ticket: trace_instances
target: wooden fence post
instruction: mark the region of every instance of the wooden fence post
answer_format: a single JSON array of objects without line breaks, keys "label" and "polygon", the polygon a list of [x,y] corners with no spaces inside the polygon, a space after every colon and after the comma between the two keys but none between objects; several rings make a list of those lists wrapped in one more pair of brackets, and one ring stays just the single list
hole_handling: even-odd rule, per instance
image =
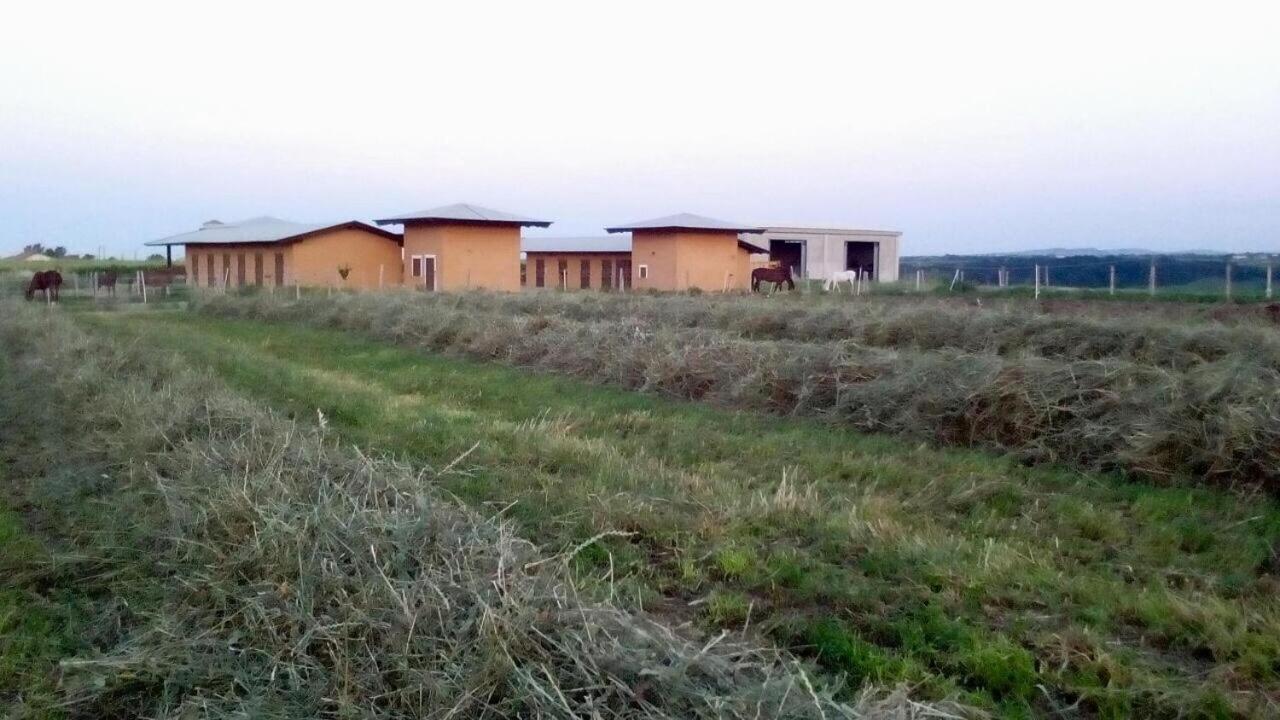
[{"label": "wooden fence post", "polygon": [[1225,268],[1225,283],[1224,288],[1226,300],[1230,301],[1232,293],[1232,264],[1228,261]]},{"label": "wooden fence post", "polygon": [[1268,262],[1266,269],[1265,296],[1268,300],[1272,299],[1272,280],[1273,270],[1272,263]]},{"label": "wooden fence post", "polygon": [[953,279],[949,287],[949,291],[953,291],[956,284],[960,278],[961,271],[957,268],[953,276]]},{"label": "wooden fence post", "polygon": [[1034,266],[1035,279],[1034,282],[1034,295],[1035,299],[1038,299],[1040,295],[1040,267],[1038,264]]},{"label": "wooden fence post", "polygon": [[1154,297],[1156,293],[1156,267],[1153,259],[1152,258],[1149,270],[1149,295]]},{"label": "wooden fence post", "polygon": [[1116,288],[1116,271],[1114,265],[1109,265],[1109,294],[1114,296]]},{"label": "wooden fence post", "polygon": [[145,275],[145,271],[140,269],[138,273],[142,298],[144,304],[147,304],[147,299]]}]

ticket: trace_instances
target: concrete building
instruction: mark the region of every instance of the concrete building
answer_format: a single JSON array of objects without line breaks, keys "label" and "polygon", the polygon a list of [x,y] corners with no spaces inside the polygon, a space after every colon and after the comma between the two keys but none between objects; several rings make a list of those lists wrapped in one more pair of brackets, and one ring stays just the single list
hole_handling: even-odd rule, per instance
[{"label": "concrete building", "polygon": [[194,287],[303,285],[371,289],[399,284],[401,280],[401,236],[357,221],[334,224],[304,224],[264,216],[230,223],[209,220],[198,230],[147,243],[151,246],[185,245],[185,261],[188,283]]},{"label": "concrete building", "polygon": [[764,229],[687,213],[607,227],[609,233],[631,232],[633,280],[635,289],[677,290],[698,289],[706,291],[742,290],[750,287],[751,254],[761,252],[760,247],[742,238],[746,235],[761,233]]},{"label": "concrete building", "polygon": [[794,277],[827,280],[835,272],[850,270],[868,272],[872,280],[880,282],[897,282],[901,232],[837,228],[777,226],[765,228],[763,234],[753,236],[753,242],[760,242],[766,247],[771,260],[790,266]]},{"label": "concrete building", "polygon": [[523,238],[522,247],[525,257],[522,276],[522,285],[527,288],[590,289],[629,289],[632,284],[631,237],[628,233],[598,237],[555,237]]},{"label": "concrete building", "polygon": [[528,226],[547,227],[552,223],[464,203],[396,215],[375,221],[380,225],[398,224],[404,227],[405,284],[431,291],[448,291],[478,288],[516,292],[521,288],[520,275],[521,229]]}]

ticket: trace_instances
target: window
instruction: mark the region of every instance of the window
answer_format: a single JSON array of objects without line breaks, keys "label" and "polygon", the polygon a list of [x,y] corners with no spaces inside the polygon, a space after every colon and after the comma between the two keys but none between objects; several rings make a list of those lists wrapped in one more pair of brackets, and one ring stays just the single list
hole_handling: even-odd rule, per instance
[{"label": "window", "polygon": [[612,260],[608,259],[603,259],[601,263],[602,267],[601,280],[601,289],[606,290],[610,289],[612,286],[612,277],[613,267]]},{"label": "window", "polygon": [[199,257],[194,255],[190,258],[192,270],[191,281],[192,286],[198,286],[199,282],[199,274],[200,268]]},{"label": "window", "polygon": [[640,264],[638,267],[638,275],[639,279],[648,279],[648,268],[647,264]]},{"label": "window", "polygon": [[580,260],[580,287],[584,289],[590,288],[591,273],[590,272],[590,260],[586,259]]},{"label": "window", "polygon": [[413,256],[411,259],[411,276],[415,278],[420,277],[422,272],[421,256]]},{"label": "window", "polygon": [[543,258],[537,258],[535,261],[535,286],[540,288],[545,286],[545,264]]}]

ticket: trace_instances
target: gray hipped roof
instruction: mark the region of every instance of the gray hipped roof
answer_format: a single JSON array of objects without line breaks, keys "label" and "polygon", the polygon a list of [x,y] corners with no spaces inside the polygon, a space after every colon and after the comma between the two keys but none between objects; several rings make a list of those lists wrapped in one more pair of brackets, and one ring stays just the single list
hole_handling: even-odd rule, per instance
[{"label": "gray hipped roof", "polygon": [[440,222],[456,221],[474,223],[490,223],[526,226],[548,227],[552,222],[512,214],[467,203],[459,203],[421,211],[407,213],[376,220],[381,225],[419,221]]},{"label": "gray hipped roof", "polygon": [[764,232],[764,228],[751,226],[707,217],[689,213],[681,213],[673,215],[604,228],[610,233],[639,230],[666,229],[692,229],[728,231],[742,233],[759,233]]},{"label": "gray hipped roof", "polygon": [[203,244],[271,243],[288,241],[325,230],[346,227],[357,227],[397,241],[401,238],[393,233],[356,221],[337,223],[310,224],[288,221],[268,216],[261,216],[231,223],[207,222],[198,230],[144,243],[148,246]]},{"label": "gray hipped roof", "polygon": [[631,252],[631,234],[582,237],[523,237],[521,249],[524,252],[561,253],[584,253]]}]

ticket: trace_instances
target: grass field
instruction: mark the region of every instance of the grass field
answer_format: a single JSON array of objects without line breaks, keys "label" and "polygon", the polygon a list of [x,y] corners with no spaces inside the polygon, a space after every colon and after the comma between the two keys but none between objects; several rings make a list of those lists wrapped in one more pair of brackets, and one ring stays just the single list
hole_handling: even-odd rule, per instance
[{"label": "grass field", "polygon": [[961,706],[919,704],[899,690],[832,699],[825,681],[794,660],[741,634],[701,635],[692,628],[674,629],[653,614],[627,610],[573,579],[575,553],[547,554],[518,534],[502,514],[471,512],[444,491],[442,480],[462,473],[463,456],[435,465],[374,458],[342,443],[321,425],[292,422],[176,358],[111,334],[77,330],[61,313],[10,304],[0,316],[0,459],[5,472],[4,501],[15,511],[0,516],[0,553],[5,573],[0,709],[5,717],[438,717],[757,718],[955,717]]},{"label": "grass field", "polygon": [[[233,389],[369,454],[428,471],[432,484],[488,517],[503,519],[547,552],[571,551],[571,578],[584,597],[713,635],[721,630],[760,646],[775,644],[818,664],[817,682],[852,700],[862,688],[906,685],[916,699],[951,699],[1001,717],[1066,716],[1270,717],[1280,706],[1280,508],[1272,497],[1250,490],[1195,487],[1193,478],[1155,485],[1116,473],[1085,472],[1050,463],[1033,466],[985,451],[928,447],[915,439],[863,434],[823,419],[732,410],[726,396],[697,404],[528,370],[529,366],[577,376],[572,367],[528,361],[526,368],[476,361],[482,357],[520,363],[474,332],[461,315],[483,324],[518,316],[544,333],[571,320],[646,337],[681,325],[726,340],[780,343],[828,335],[891,352],[946,349],[954,337],[1005,333],[961,357],[1078,357],[1094,352],[1127,364],[1146,357],[1165,374],[1215,367],[1250,337],[1250,362],[1265,368],[1274,330],[1248,316],[1209,317],[1204,309],[1161,306],[1145,318],[1114,318],[1107,309],[1088,308],[1069,317],[1008,315],[999,324],[937,301],[884,299],[885,306],[657,297],[577,297],[542,294],[499,299],[490,296],[413,299],[396,334],[374,316],[388,298],[311,298],[274,323],[218,317],[210,312],[245,314],[243,301],[219,300],[209,312],[93,313],[76,317],[93,337],[147,357],[207,369]],[[49,621],[24,624],[16,667],[30,668],[84,648],[71,628],[83,613],[74,597],[62,603],[46,573],[33,590],[0,599],[20,606],[36,598]],[[1071,338],[1082,329],[1120,338],[1107,344],[1043,343],[1046,333]],[[4,542],[38,548],[44,523],[5,534]],[[112,360],[102,372],[131,375],[139,360]],[[929,316],[935,331],[915,337],[901,334]],[[0,688],[31,686],[29,671]],[[422,342],[452,332],[447,343]],[[424,354],[423,347],[462,354]]]},{"label": "grass field", "polygon": [[565,548],[604,531],[631,532],[578,555],[579,569],[622,601],[711,627],[750,628],[817,661],[851,687],[907,681],[927,697],[956,696],[1004,716],[1047,714],[1070,707],[1104,715],[1265,715],[1274,706],[1280,645],[1272,544],[1280,533],[1280,515],[1271,500],[1189,488],[1160,488],[1055,468],[1029,468],[984,453],[929,450],[911,442],[864,436],[816,422],[729,412],[459,360],[425,356],[341,332],[173,315],[96,316],[93,324],[149,347],[175,350],[198,366],[209,366],[239,389],[304,418],[322,418],[348,442],[417,463],[437,463],[470,450],[468,470],[445,485],[475,507],[504,512],[538,543]]},{"label": "grass field", "polygon": [[1013,301],[999,308],[927,299],[886,299],[868,303],[833,302],[828,299],[736,297],[718,299],[640,294],[609,298],[596,293],[500,295],[478,293],[429,297],[416,293],[316,296],[299,303],[280,298],[217,296],[200,305],[205,314],[335,327],[431,352],[444,352],[572,376],[584,380],[742,409],[817,417],[861,430],[902,435],[942,445],[990,448],[1029,462],[1058,462],[1093,471],[1119,470],[1144,480],[1280,488],[1280,336],[1264,311],[1257,308],[1204,309],[1155,305],[1109,316],[1118,306],[1058,305],[1061,309],[1082,308],[1076,317]]}]

